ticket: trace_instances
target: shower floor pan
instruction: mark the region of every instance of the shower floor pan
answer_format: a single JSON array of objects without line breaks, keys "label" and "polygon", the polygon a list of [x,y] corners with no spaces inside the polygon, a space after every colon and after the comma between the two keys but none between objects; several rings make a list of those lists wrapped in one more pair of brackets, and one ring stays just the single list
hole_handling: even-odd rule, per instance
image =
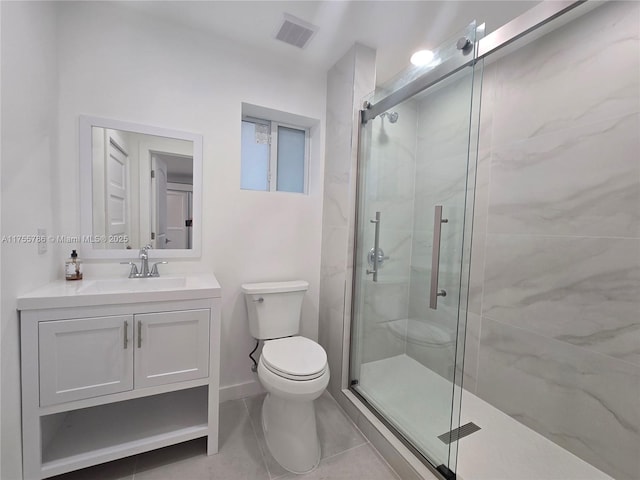
[{"label": "shower floor pan", "polygon": [[[472,422],[478,425],[481,429],[459,440],[457,477],[462,480],[611,480],[612,478],[469,392],[463,393],[461,425]],[[387,417],[393,418],[400,429],[409,432],[413,431],[418,424],[431,421],[436,425],[446,425],[449,419],[437,417],[446,415],[447,409],[441,407],[451,401],[451,387],[449,382],[406,354],[362,364],[358,392]],[[442,451],[442,441],[436,437],[445,431],[432,432],[425,429],[412,437],[413,442],[423,451]]]}]

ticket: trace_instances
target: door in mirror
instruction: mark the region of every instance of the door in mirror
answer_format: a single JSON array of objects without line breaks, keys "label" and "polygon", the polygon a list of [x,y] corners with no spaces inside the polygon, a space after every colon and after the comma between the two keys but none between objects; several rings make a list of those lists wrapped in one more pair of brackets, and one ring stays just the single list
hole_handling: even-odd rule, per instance
[{"label": "door in mirror", "polygon": [[199,256],[201,195],[202,141],[198,135],[92,117],[81,117],[81,198],[82,234],[81,239],[83,255],[89,258],[130,258],[143,245],[151,244],[155,250],[164,250],[162,257]]}]

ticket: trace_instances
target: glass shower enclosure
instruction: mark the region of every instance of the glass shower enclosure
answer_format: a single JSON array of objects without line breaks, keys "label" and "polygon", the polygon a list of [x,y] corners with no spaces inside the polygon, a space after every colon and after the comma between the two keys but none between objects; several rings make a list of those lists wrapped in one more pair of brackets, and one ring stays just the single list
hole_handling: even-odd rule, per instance
[{"label": "glass shower enclosure", "polygon": [[[471,240],[471,226],[475,181],[479,98],[482,68],[474,50],[482,28],[473,23],[437,49],[430,65],[409,69],[376,91],[361,113],[358,176],[358,201],[353,290],[350,372],[350,388],[416,453],[446,478],[455,475],[457,454],[455,436],[459,421]],[[448,84],[456,108],[439,108],[442,96],[432,94]]]}]

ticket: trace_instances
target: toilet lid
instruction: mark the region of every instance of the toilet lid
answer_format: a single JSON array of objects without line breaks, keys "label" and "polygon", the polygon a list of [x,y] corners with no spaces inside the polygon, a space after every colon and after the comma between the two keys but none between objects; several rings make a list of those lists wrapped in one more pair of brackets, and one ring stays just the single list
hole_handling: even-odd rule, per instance
[{"label": "toilet lid", "polygon": [[307,338],[299,336],[294,336],[266,341],[263,347],[262,354],[262,358],[266,366],[275,373],[279,372],[290,378],[289,376],[298,377],[309,377],[324,371],[327,364],[327,358],[326,353],[320,345],[313,341]]}]

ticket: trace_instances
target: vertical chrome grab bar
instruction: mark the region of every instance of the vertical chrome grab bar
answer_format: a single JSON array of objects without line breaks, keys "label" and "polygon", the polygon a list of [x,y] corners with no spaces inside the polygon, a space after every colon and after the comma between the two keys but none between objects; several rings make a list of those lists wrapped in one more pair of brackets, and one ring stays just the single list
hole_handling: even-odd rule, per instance
[{"label": "vertical chrome grab bar", "polygon": [[435,206],[434,225],[433,239],[432,262],[431,274],[430,297],[429,305],[431,309],[437,309],[438,296],[446,296],[446,290],[438,290],[440,257],[441,237],[441,229],[442,223],[447,223],[449,219],[442,219],[442,212],[443,208],[442,205]]},{"label": "vertical chrome grab bar", "polygon": [[378,268],[379,258],[377,253],[379,250],[380,221],[381,211],[377,211],[375,215],[375,219],[369,221],[375,224],[374,250],[373,263],[373,270],[367,269],[366,274],[373,274],[372,280],[377,283]]}]

